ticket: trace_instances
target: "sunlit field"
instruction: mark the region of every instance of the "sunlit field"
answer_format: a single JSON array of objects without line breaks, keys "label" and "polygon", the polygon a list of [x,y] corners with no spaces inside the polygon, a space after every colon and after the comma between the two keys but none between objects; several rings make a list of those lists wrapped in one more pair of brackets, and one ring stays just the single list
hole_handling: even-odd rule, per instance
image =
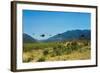
[{"label": "sunlit field", "polygon": [[75,40],[71,41],[67,41],[53,42],[44,42],[28,43],[24,43],[23,48],[23,62],[38,62],[53,61],[60,61],[75,60],[86,60],[91,58],[91,53],[90,40]]}]

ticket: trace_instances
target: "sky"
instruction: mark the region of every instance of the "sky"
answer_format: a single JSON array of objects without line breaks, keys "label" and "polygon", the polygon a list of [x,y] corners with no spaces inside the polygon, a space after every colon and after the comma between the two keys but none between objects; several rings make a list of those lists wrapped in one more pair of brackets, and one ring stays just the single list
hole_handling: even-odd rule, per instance
[{"label": "sky", "polygon": [[[47,11],[31,10],[23,10],[23,33],[25,33],[31,36],[36,39],[41,40],[43,40],[55,35],[61,33],[65,32],[69,30],[75,30],[79,29],[81,30],[90,29],[91,27],[91,15],[90,13],[70,12],[61,12],[51,11]],[[40,36],[42,35],[45,34],[45,36],[43,37]]]}]

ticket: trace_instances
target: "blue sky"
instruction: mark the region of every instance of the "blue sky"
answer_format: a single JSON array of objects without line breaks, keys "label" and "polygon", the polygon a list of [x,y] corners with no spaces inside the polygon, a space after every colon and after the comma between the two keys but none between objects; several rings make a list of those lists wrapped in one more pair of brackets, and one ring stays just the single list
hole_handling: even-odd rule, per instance
[{"label": "blue sky", "polygon": [[[86,29],[90,29],[91,25],[90,27],[91,21],[90,22],[91,15],[90,13],[86,13],[72,12],[59,12],[51,11],[53,12],[49,11],[44,11],[28,10],[23,10],[23,33],[27,33],[28,34],[36,39],[41,40],[46,39],[57,34],[65,32],[69,30],[74,30],[79,29],[83,30]],[[39,36],[43,34],[45,34],[45,37],[40,37],[42,36]]]}]

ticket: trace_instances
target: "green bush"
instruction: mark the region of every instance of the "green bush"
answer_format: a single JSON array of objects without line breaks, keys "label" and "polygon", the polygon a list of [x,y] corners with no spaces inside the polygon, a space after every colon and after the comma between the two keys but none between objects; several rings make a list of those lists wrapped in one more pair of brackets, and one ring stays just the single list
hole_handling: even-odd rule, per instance
[{"label": "green bush", "polygon": [[43,55],[45,55],[49,54],[48,50],[44,50],[43,53]]},{"label": "green bush", "polygon": [[45,57],[44,56],[40,58],[36,61],[38,62],[42,62],[45,61]]}]

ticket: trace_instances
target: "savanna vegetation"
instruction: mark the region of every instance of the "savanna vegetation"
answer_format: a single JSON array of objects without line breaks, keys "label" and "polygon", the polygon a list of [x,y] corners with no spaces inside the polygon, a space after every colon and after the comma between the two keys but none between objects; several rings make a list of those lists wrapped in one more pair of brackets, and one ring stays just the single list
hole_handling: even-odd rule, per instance
[{"label": "savanna vegetation", "polygon": [[29,43],[24,43],[23,48],[23,62],[37,62],[52,61],[57,61],[72,60],[82,60],[89,59],[91,58],[91,54],[90,41],[88,40],[72,40],[74,41],[69,41],[53,42],[45,42]]}]

